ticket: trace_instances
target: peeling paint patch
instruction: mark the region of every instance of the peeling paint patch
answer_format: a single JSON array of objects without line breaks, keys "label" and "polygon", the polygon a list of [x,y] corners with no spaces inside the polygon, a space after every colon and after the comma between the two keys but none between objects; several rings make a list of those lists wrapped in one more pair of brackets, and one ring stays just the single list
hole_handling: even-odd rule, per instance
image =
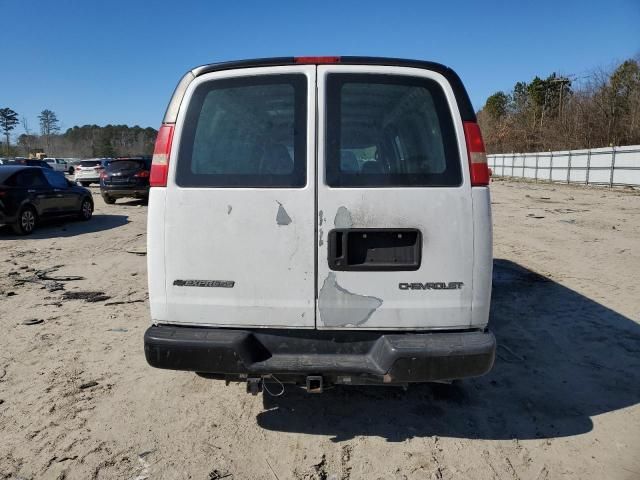
[{"label": "peeling paint patch", "polygon": [[322,227],[323,221],[323,212],[321,209],[318,214],[318,219],[319,227]]},{"label": "peeling paint patch", "polygon": [[283,206],[280,202],[276,201],[277,202],[279,206],[276,217],[276,223],[281,226],[285,226],[290,224],[292,221],[290,217]]},{"label": "peeling paint patch", "polygon": [[355,294],[338,285],[335,273],[331,271],[326,278],[320,291],[318,301],[318,305],[321,321],[326,326],[346,326],[351,325],[356,326],[365,323],[383,302],[381,299],[375,297]]},{"label": "peeling paint patch", "polygon": [[319,230],[319,246],[322,246],[324,244],[323,235],[323,230],[321,227]]},{"label": "peeling paint patch", "polygon": [[231,205],[227,205],[227,212],[228,216],[230,214],[232,210],[232,206]]},{"label": "peeling paint patch", "polygon": [[334,220],[334,224],[336,228],[352,228],[353,223],[350,211],[346,207],[340,206],[337,211]]}]

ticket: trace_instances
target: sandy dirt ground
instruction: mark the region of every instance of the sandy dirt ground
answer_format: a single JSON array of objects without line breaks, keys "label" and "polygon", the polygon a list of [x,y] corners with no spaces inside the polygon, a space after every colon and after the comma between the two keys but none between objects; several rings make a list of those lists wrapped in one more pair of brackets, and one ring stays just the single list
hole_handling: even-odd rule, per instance
[{"label": "sandy dirt ground", "polygon": [[[147,366],[143,353],[143,333],[149,322],[146,288],[145,230],[146,208],[133,201],[106,206],[95,191],[96,213],[91,222],[51,222],[26,239],[16,237],[5,227],[0,233],[0,478],[31,479],[272,479],[482,479],[640,479],[640,196],[626,191],[494,181],[495,267],[491,325],[500,344],[495,367],[489,375],[451,385],[427,385],[408,388],[337,388],[315,396],[289,388],[283,397],[247,396],[244,385],[207,380],[190,373],[155,370]],[[43,320],[31,326],[22,323],[30,320]]]}]

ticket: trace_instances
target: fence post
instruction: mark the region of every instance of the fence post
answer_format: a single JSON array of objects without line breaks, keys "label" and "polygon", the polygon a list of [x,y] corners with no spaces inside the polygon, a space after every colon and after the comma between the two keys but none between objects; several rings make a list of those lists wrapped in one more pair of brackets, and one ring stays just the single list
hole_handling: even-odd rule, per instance
[{"label": "fence post", "polygon": [[586,175],[586,186],[590,185],[589,184],[590,165],[591,155],[591,149],[589,149],[588,152],[587,160]]},{"label": "fence post", "polygon": [[549,180],[552,184],[553,182],[553,178],[552,174],[553,170],[553,153],[554,152],[550,151],[550,169],[549,167],[550,172],[550,176]]},{"label": "fence post", "polygon": [[522,177],[525,178],[525,168],[527,157],[526,153],[524,154],[523,155],[523,160],[522,158],[523,163],[522,168]]},{"label": "fence post", "polygon": [[538,181],[538,170],[539,154],[537,151],[535,154],[535,175],[534,175],[536,184]]},{"label": "fence post", "polygon": [[569,151],[568,157],[567,180],[567,184],[571,183],[570,182],[571,163],[571,151]]},{"label": "fence post", "polygon": [[511,164],[511,176],[513,179],[514,175],[514,171],[515,157],[515,153],[512,153]]},{"label": "fence post", "polygon": [[615,146],[613,147],[612,148],[612,158],[610,174],[610,180],[609,185],[611,189],[613,185],[615,166],[616,151]]}]

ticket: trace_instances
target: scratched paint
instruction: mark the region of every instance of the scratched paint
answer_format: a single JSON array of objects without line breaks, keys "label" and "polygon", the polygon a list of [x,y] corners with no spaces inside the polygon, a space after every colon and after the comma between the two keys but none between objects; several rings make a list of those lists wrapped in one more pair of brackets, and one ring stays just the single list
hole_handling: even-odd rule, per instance
[{"label": "scratched paint", "polygon": [[377,297],[361,295],[351,292],[338,285],[335,272],[330,272],[326,278],[319,293],[318,304],[321,322],[326,326],[330,326],[334,327],[351,325],[354,326],[360,325],[368,321],[372,314],[382,305],[383,301]]},{"label": "scratched paint", "polygon": [[352,228],[353,224],[352,216],[349,210],[345,206],[340,206],[337,211],[334,220],[334,224],[336,228]]},{"label": "scratched paint", "polygon": [[285,226],[290,224],[292,221],[290,217],[283,206],[280,202],[276,201],[279,205],[278,210],[276,216],[276,221],[277,225],[281,226]]}]

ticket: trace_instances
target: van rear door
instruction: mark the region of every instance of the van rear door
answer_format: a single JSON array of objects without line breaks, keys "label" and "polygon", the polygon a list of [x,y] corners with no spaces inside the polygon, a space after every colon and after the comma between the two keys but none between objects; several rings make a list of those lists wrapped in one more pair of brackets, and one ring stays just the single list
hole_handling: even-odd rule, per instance
[{"label": "van rear door", "polygon": [[451,86],[441,74],[423,68],[352,65],[319,65],[318,70],[318,153],[317,220],[318,224],[317,287],[317,327],[321,329],[447,329],[469,327],[471,320],[473,249],[473,229],[471,191],[462,121]]},{"label": "van rear door", "polygon": [[165,230],[167,317],[173,323],[219,326],[314,328],[315,300],[315,128],[316,67],[310,64],[219,71],[199,76],[188,86],[176,124],[166,196]]}]

